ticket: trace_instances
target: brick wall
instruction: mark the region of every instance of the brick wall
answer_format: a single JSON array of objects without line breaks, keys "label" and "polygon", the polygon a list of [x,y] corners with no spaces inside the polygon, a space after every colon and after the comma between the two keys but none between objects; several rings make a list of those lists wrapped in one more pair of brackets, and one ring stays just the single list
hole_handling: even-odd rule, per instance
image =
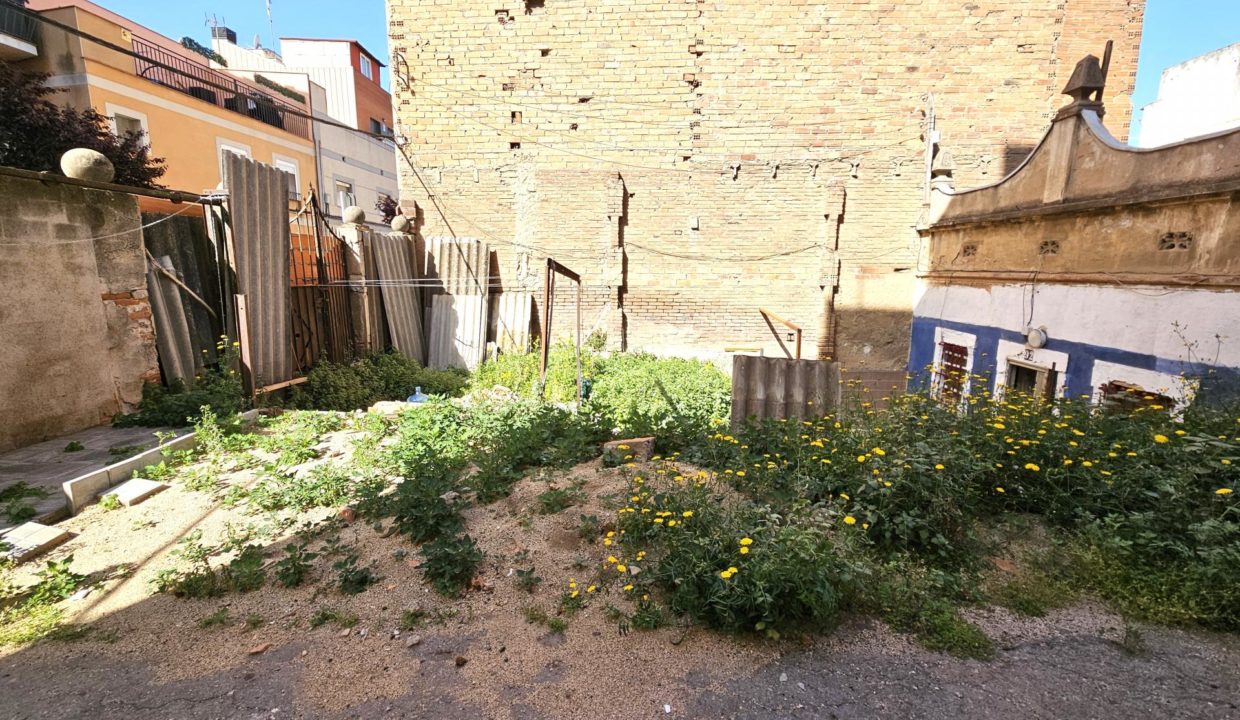
[{"label": "brick wall", "polygon": [[[993,182],[1018,163],[1044,132],[1075,61],[1088,52],[1100,55],[1106,39],[1116,40],[1108,91],[1108,124],[1119,137],[1127,132],[1144,4],[1142,0],[1048,0],[887,2],[823,0],[388,0],[398,128],[436,203],[402,161],[402,203],[417,214],[421,233],[479,237],[493,245],[503,286],[541,286],[542,259],[549,254],[581,273],[589,290],[585,323],[607,332],[613,347],[715,356],[728,347],[759,347],[781,353],[779,339],[757,311],[762,306],[804,327],[806,356],[833,350],[850,366],[904,367],[917,269],[917,225],[924,213],[926,112],[931,92],[943,146],[954,154],[958,188]],[[572,330],[567,307],[556,307],[556,332]]]}]

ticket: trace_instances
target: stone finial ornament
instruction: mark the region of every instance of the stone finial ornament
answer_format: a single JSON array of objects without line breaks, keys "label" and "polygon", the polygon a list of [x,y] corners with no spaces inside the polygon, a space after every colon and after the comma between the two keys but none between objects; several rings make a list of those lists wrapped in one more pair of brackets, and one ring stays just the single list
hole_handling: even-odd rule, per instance
[{"label": "stone finial ornament", "polygon": [[397,233],[407,234],[410,230],[412,225],[409,218],[398,213],[392,220],[390,224],[392,230]]},{"label": "stone finial ornament", "polygon": [[96,150],[85,148],[74,148],[63,154],[60,160],[60,166],[64,175],[70,178],[103,183],[111,183],[115,176],[114,166],[108,158]]},{"label": "stone finial ornament", "polygon": [[342,213],[342,218],[345,223],[354,224],[361,224],[365,222],[366,218],[365,210],[358,206],[347,206]]}]

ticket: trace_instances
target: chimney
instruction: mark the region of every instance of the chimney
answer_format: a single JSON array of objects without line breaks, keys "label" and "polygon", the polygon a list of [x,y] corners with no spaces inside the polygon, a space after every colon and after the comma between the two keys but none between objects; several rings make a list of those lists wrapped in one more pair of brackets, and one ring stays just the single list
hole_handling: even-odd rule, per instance
[{"label": "chimney", "polygon": [[235,45],[237,40],[236,32],[225,26],[220,25],[212,28],[212,38],[225,40]]}]

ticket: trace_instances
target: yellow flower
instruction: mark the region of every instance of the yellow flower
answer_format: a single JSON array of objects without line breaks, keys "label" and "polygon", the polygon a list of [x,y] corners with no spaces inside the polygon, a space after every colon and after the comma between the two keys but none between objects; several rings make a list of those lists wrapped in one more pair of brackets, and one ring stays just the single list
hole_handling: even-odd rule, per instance
[{"label": "yellow flower", "polygon": [[735,474],[740,477],[742,477],[746,475],[746,471],[742,470],[738,470]]},{"label": "yellow flower", "polygon": [[610,539],[604,539],[603,543],[605,546],[609,546],[613,544],[613,541]]},{"label": "yellow flower", "polygon": [[1215,491],[1215,494],[1222,496],[1232,494],[1233,490],[1230,488],[1220,488]]},{"label": "yellow flower", "polygon": [[870,526],[869,523],[863,523],[862,526],[863,530],[868,530],[869,526]]},{"label": "yellow flower", "polygon": [[621,573],[623,573],[627,571],[627,569],[626,565],[622,564],[617,564],[616,566],[616,570]]},{"label": "yellow flower", "polygon": [[694,513],[693,511],[689,510],[690,511],[685,511],[682,513],[682,517],[685,518],[689,518],[693,517]]},{"label": "yellow flower", "polygon": [[866,457],[863,453],[862,455],[858,455],[856,459],[858,463],[863,463],[866,461]]},{"label": "yellow flower", "polygon": [[997,492],[1001,494],[1005,493],[1005,489],[1002,487],[997,487],[995,488],[996,492]]},{"label": "yellow flower", "polygon": [[739,544],[743,546],[748,546],[752,544],[753,540],[749,537],[745,537],[739,540]]},{"label": "yellow flower", "polygon": [[591,585],[587,587],[586,591],[587,593],[591,593],[595,592],[597,588],[596,587],[595,585]]},{"label": "yellow flower", "polygon": [[738,568],[734,566],[730,566],[727,570],[730,574],[735,574],[739,572]]},{"label": "yellow flower", "polygon": [[575,590],[574,589],[570,595],[571,598],[577,598],[579,595],[579,591]]},{"label": "yellow flower", "polygon": [[1093,465],[1092,461],[1087,460],[1082,462],[1082,466],[1087,467],[1092,467]]},{"label": "yellow flower", "polygon": [[725,570],[719,573],[719,577],[725,580],[729,580],[732,574],[729,571]]},{"label": "yellow flower", "polygon": [[739,548],[739,553],[743,555],[746,554],[750,553],[750,549],[751,548],[743,546]]},{"label": "yellow flower", "polygon": [[1023,467],[1027,470],[1033,471],[1035,472],[1040,471],[1040,467],[1034,463],[1028,463]]},{"label": "yellow flower", "polygon": [[666,524],[667,524],[668,527],[672,527],[676,526],[677,522],[676,520],[668,520]]},{"label": "yellow flower", "polygon": [[1186,435],[1186,431],[1185,431],[1181,429],[1177,429],[1176,431],[1175,429],[1175,435],[1179,436],[1183,436]]},{"label": "yellow flower", "polygon": [[937,464],[934,466],[935,470],[944,470],[945,466],[942,464]]},{"label": "yellow flower", "polygon": [[1220,460],[1221,464],[1225,465],[1229,465],[1231,464],[1231,460],[1225,458]]},{"label": "yellow flower", "polygon": [[610,564],[618,562],[617,558],[614,556],[608,556],[607,559],[607,563]]},{"label": "yellow flower", "polygon": [[872,449],[872,454],[879,456],[885,456],[885,452],[881,447],[876,447]]},{"label": "yellow flower", "polygon": [[623,587],[623,591],[627,592],[631,592],[634,588],[635,587],[631,584],[627,584]]},{"label": "yellow flower", "polygon": [[996,422],[992,424],[993,428],[1002,430],[1007,428],[1004,424],[999,422]]},{"label": "yellow flower", "polygon": [[848,525],[854,525],[857,521],[855,517],[851,515],[848,515],[843,518],[843,522]]},{"label": "yellow flower", "polygon": [[850,499],[849,495],[845,493],[840,493],[839,497],[844,500],[846,501]]},{"label": "yellow flower", "polygon": [[1160,434],[1155,434],[1153,438],[1156,443],[1162,444],[1166,443],[1170,440],[1166,435]]}]

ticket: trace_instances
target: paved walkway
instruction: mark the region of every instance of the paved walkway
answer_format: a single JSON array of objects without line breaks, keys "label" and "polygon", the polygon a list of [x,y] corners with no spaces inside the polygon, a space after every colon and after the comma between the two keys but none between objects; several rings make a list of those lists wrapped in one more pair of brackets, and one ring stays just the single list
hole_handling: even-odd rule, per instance
[{"label": "paved walkway", "polygon": [[[54,522],[65,514],[65,499],[61,486],[64,482],[125,459],[157,445],[156,431],[170,431],[170,428],[120,428],[102,426],[71,434],[0,455],[0,493],[22,481],[29,487],[42,489],[48,496],[41,498],[30,497],[25,503],[33,505],[37,514],[31,519],[43,523]],[[9,517],[4,506],[0,506],[0,534],[18,524]],[[74,442],[80,444],[83,449],[72,451],[66,450]]]}]

